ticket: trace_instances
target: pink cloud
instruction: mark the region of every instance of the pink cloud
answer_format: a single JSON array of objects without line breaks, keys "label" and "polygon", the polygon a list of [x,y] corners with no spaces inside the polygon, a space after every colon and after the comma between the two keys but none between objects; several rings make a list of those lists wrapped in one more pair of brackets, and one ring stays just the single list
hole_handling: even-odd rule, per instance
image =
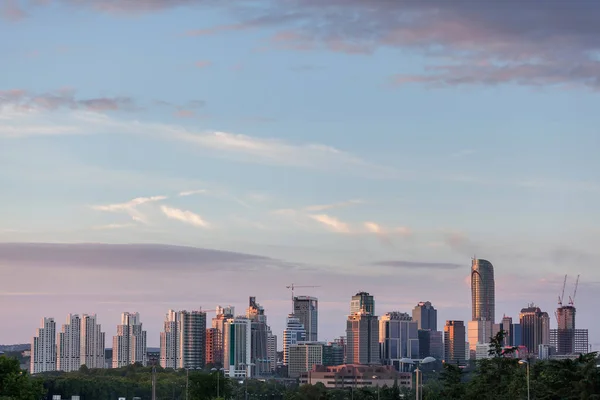
[{"label": "pink cloud", "polygon": [[0,14],[3,19],[10,21],[17,21],[21,20],[27,16],[27,14],[20,6],[17,0],[4,0],[2,6],[0,10]]},{"label": "pink cloud", "polygon": [[196,116],[196,114],[193,110],[181,109],[182,110],[177,110],[174,115],[180,118],[190,118]]},{"label": "pink cloud", "polygon": [[195,66],[199,68],[204,68],[209,66],[212,65],[212,62],[207,60],[200,60],[195,63]]}]

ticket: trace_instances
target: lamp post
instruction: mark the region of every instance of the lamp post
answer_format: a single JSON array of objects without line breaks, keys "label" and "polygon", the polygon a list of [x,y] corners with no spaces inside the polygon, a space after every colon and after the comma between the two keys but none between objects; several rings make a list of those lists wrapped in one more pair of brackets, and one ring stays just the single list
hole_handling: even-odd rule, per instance
[{"label": "lamp post", "polygon": [[402,358],[399,362],[413,365],[411,364],[416,364],[415,375],[416,373],[415,382],[416,400],[421,400],[423,396],[422,391],[422,372],[419,368],[420,364],[426,364],[437,361],[432,357],[426,357],[421,360],[413,360],[409,358]]},{"label": "lamp post", "polygon": [[256,365],[253,363],[240,363],[239,365],[246,368],[245,375],[246,375],[245,384],[245,400],[248,400],[248,386],[249,372],[251,367]]},{"label": "lamp post", "polygon": [[220,378],[221,372],[222,372],[226,369],[222,368],[219,369],[215,368],[211,368],[211,371],[214,372],[216,371],[217,373],[217,398],[220,398],[220,382],[219,384]]},{"label": "lamp post", "polygon": [[530,365],[528,361],[526,360],[520,360],[517,362],[521,365],[526,365],[526,370],[527,388],[527,399],[530,400]]}]

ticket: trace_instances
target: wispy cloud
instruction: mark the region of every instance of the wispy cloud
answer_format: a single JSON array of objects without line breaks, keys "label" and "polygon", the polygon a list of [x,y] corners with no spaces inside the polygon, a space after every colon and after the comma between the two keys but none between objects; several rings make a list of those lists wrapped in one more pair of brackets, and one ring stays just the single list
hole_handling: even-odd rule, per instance
[{"label": "wispy cloud", "polygon": [[212,65],[212,62],[208,60],[202,60],[195,62],[195,66],[199,68],[204,68]]},{"label": "wispy cloud", "polygon": [[195,226],[205,228],[210,228],[210,224],[197,214],[190,211],[186,211],[179,209],[170,207],[163,205],[160,210],[169,218],[173,219]]},{"label": "wispy cloud", "polygon": [[26,17],[27,13],[21,8],[17,0],[3,0],[0,3],[0,14],[3,19],[10,21],[18,21]]},{"label": "wispy cloud", "polygon": [[178,196],[183,197],[189,196],[197,194],[203,194],[207,193],[207,190],[203,189],[199,189],[197,190],[183,191],[178,194]]},{"label": "wispy cloud", "polygon": [[334,203],[318,205],[312,205],[305,208],[306,211],[315,212],[327,210],[336,208],[340,208],[359,204],[361,204],[364,202],[361,200],[350,200],[342,202]]},{"label": "wispy cloud", "polygon": [[128,214],[134,221],[145,223],[148,223],[147,217],[136,208],[139,206],[148,203],[156,202],[161,201],[168,198],[165,196],[154,196],[150,197],[141,197],[135,198],[129,201],[124,203],[120,203],[105,205],[95,205],[90,208],[98,211],[113,212],[120,212]]},{"label": "wispy cloud", "polygon": [[128,223],[126,224],[121,224],[113,223],[111,224],[101,225],[92,227],[92,229],[97,230],[107,230],[120,229],[129,228],[135,226],[135,224]]},{"label": "wispy cloud", "polygon": [[450,270],[454,269],[465,268],[465,265],[458,264],[454,263],[440,262],[424,262],[416,261],[394,260],[387,260],[383,261],[372,262],[372,265],[381,266],[385,266],[397,268],[414,269],[433,269]]},{"label": "wispy cloud", "polygon": [[325,226],[329,229],[335,232],[342,233],[351,233],[350,226],[346,223],[345,223],[334,217],[324,214],[320,214],[316,215],[309,215],[310,218],[316,221]]}]

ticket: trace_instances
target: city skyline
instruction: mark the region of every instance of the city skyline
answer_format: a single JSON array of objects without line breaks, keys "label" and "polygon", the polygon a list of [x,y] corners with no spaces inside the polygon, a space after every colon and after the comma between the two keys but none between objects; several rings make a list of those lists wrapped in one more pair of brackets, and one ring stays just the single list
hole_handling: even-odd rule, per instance
[{"label": "city skyline", "polygon": [[591,305],[599,303],[600,273],[595,266],[598,258],[600,171],[597,101],[600,4],[591,1],[545,2],[543,10],[512,0],[474,1],[378,2],[376,8],[358,0],[321,2],[276,0],[214,2],[151,0],[126,1],[11,0],[0,4],[1,76],[11,77],[0,84],[0,279],[11,284],[0,287],[0,321],[10,321],[11,331],[0,331],[0,343],[28,342],[40,317],[53,315],[60,324],[68,313],[95,313],[110,343],[121,312],[132,309],[141,313],[150,346],[156,347],[166,310],[211,310],[218,304],[232,304],[242,311],[249,296],[258,296],[274,333],[280,335],[291,307],[287,285],[320,286],[294,293],[319,298],[319,338],[332,340],[342,334],[348,312],[347,295],[366,290],[377,298],[377,315],[390,311],[410,312],[419,301],[431,301],[438,311],[438,330],[449,320],[471,321],[468,260],[474,253],[494,263],[496,319],[504,313],[517,321],[520,309],[533,302],[552,316],[565,274],[581,274],[577,300],[577,326],[589,329],[591,344],[600,349],[600,324]]}]

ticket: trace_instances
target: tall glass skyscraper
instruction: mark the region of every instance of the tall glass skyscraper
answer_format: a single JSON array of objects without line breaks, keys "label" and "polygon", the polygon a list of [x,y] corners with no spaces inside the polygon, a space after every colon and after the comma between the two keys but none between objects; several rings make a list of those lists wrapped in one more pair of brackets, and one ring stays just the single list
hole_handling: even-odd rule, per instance
[{"label": "tall glass skyscraper", "polygon": [[305,328],[307,341],[318,341],[318,299],[314,297],[304,296],[297,296],[293,298],[294,314],[298,318]]},{"label": "tall glass skyscraper", "polygon": [[490,321],[495,324],[495,289],[493,265],[487,260],[472,258],[471,277],[472,307],[472,321]]},{"label": "tall glass skyscraper", "polygon": [[361,312],[372,315],[375,315],[375,304],[373,296],[366,292],[360,292],[353,296],[352,297],[350,309],[350,314],[360,313]]}]

